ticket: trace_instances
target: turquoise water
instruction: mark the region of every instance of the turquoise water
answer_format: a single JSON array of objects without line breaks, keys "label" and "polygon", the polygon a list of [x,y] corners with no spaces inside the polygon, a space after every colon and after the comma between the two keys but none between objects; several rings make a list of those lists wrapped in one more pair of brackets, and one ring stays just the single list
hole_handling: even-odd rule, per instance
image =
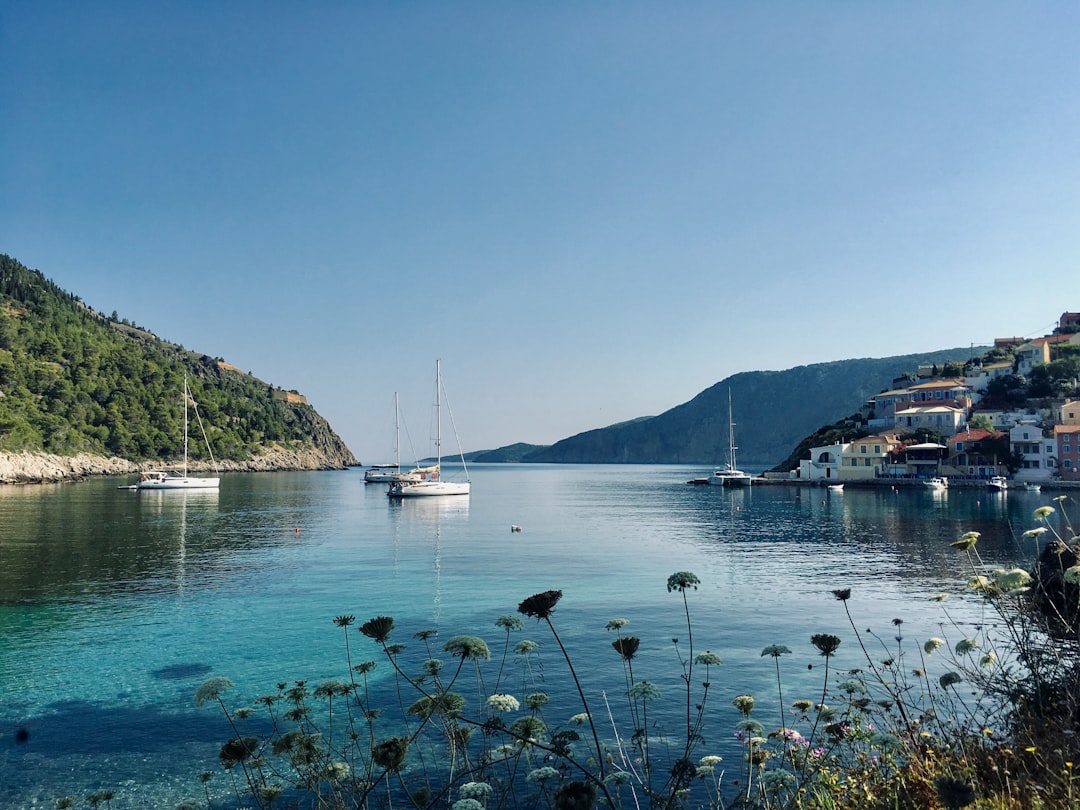
[{"label": "turquoise water", "polygon": [[[217,749],[231,735],[217,712],[193,706],[193,691],[210,675],[225,675],[236,684],[227,696],[241,706],[285,681],[347,678],[342,631],[332,621],[338,615],[395,617],[395,641],[410,643],[416,630],[477,634],[496,648],[501,636],[494,623],[531,594],[555,588],[565,591],[554,618],[592,695],[622,689],[622,672],[604,625],[616,616],[631,621],[624,631],[643,638],[636,671],[677,695],[679,672],[671,640],[687,636],[681,598],[665,589],[669,573],[691,570],[702,582],[689,596],[696,650],[711,649],[723,658],[711,744],[720,754],[730,748],[731,696],[748,690],[766,696],[776,681],[771,660],[759,657],[763,645],[789,645],[792,689],[817,656],[808,639],[814,633],[854,634],[831,590],[850,587],[856,621],[891,641],[894,618],[903,618],[903,635],[914,640],[941,634],[942,608],[928,597],[949,590],[951,616],[972,625],[986,620],[977,601],[963,595],[967,564],[947,545],[969,529],[982,532],[979,549],[986,561],[1001,564],[1030,559],[1032,550],[1018,538],[1049,494],[1032,493],[845,491],[774,486],[734,491],[685,484],[707,470],[668,466],[493,465],[470,468],[474,493],[468,498],[390,501],[381,485],[364,486],[360,471],[226,475],[218,493],[118,491],[116,480],[0,489],[0,807],[50,806],[57,797],[111,788],[114,808],[167,807],[202,794],[194,775],[215,768]],[[544,628],[528,620],[523,636],[541,642],[546,671],[555,684],[563,667]],[[353,661],[376,658],[376,648],[354,631],[350,639]],[[853,639],[838,654],[838,667],[861,665]],[[582,709],[568,700],[567,716]]]}]

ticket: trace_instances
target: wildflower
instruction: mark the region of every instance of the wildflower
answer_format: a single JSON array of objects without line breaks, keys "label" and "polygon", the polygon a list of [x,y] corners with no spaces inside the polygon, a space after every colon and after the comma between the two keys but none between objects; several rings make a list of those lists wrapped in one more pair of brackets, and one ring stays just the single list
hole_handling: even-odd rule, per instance
[{"label": "wildflower", "polygon": [[1041,506],[1034,510],[1033,517],[1036,520],[1044,520],[1054,513],[1056,511],[1054,507],[1046,506]]},{"label": "wildflower", "polygon": [[526,705],[529,709],[534,711],[539,709],[549,702],[549,697],[547,694],[540,692],[528,694],[525,698]]},{"label": "wildflower", "polygon": [[961,550],[970,550],[976,545],[977,541],[981,535],[979,532],[971,531],[964,534],[962,537],[950,544],[954,548]]},{"label": "wildflower", "polygon": [[431,629],[425,629],[413,633],[413,637],[421,641],[425,641],[437,635],[437,630]]},{"label": "wildflower", "polygon": [[704,766],[712,767],[718,764],[722,761],[722,757],[717,755],[708,755],[703,757],[699,761],[699,763]]},{"label": "wildflower", "polygon": [[776,769],[772,769],[763,773],[760,779],[761,786],[766,792],[773,793],[787,789],[793,786],[795,782],[795,776],[791,773],[787,771]]},{"label": "wildflower", "polygon": [[194,697],[195,706],[200,707],[208,700],[220,700],[220,694],[234,685],[228,678],[220,676],[216,676],[208,679],[196,690]]},{"label": "wildflower", "polygon": [[997,655],[991,652],[991,653],[984,654],[980,660],[980,666],[986,667],[991,665],[997,661]]},{"label": "wildflower", "polygon": [[514,648],[515,653],[521,655],[525,655],[540,646],[535,642],[528,640],[524,640],[517,643]]},{"label": "wildflower", "polygon": [[325,767],[324,775],[327,779],[336,780],[340,780],[346,778],[349,774],[351,770],[350,766],[346,763],[342,762],[331,762]]},{"label": "wildflower", "polygon": [[609,631],[614,630],[618,630],[629,623],[629,620],[622,618],[611,619],[604,628]]},{"label": "wildflower", "polygon": [[398,772],[404,765],[409,745],[409,739],[406,735],[401,737],[391,737],[371,747],[372,761],[378,766],[389,772]]},{"label": "wildflower", "polygon": [[732,704],[741,712],[745,715],[749,715],[752,711],[755,704],[755,700],[753,696],[748,694],[737,695],[732,701]]},{"label": "wildflower", "polygon": [[470,781],[461,785],[458,791],[459,797],[463,799],[468,798],[480,800],[486,799],[490,794],[493,788],[490,784],[483,782]]},{"label": "wildflower", "polygon": [[935,778],[935,786],[941,806],[947,810],[958,810],[975,802],[976,798],[975,790],[969,783],[945,776]]},{"label": "wildflower", "polygon": [[936,637],[932,637],[925,642],[923,646],[926,653],[931,654],[945,645],[945,641],[943,639]]},{"label": "wildflower", "polygon": [[376,662],[372,661],[367,661],[356,665],[352,668],[360,674],[366,674],[376,668]]},{"label": "wildflower", "polygon": [[337,680],[332,680],[321,683],[313,692],[314,696],[323,698],[346,695],[351,691],[350,685]]},{"label": "wildflower", "polygon": [[774,644],[766,647],[762,650],[761,655],[762,657],[768,655],[777,658],[781,655],[785,654],[789,654],[792,652],[786,645]]},{"label": "wildflower", "polygon": [[549,590],[531,596],[519,603],[518,612],[538,619],[548,619],[562,595],[562,590]]},{"label": "wildflower", "polygon": [[930,601],[941,602],[945,601],[948,597],[948,593],[940,593],[930,597]]},{"label": "wildflower", "polygon": [[522,630],[524,627],[524,623],[519,617],[512,615],[503,615],[498,618],[494,624],[498,627],[504,628],[507,630]]},{"label": "wildflower", "polygon": [[549,766],[545,766],[530,771],[527,776],[527,781],[536,782],[542,782],[551,779],[555,779],[559,777],[559,772],[554,768]]},{"label": "wildflower", "polygon": [[243,738],[234,738],[225,743],[219,751],[219,760],[227,767],[243,762],[250,758],[258,748],[260,742],[254,737],[245,737]]},{"label": "wildflower", "polygon": [[792,707],[802,712],[806,712],[813,705],[812,701],[801,699],[793,702]]},{"label": "wildflower", "polygon": [[427,719],[435,715],[450,718],[459,717],[465,706],[465,699],[462,695],[452,692],[443,692],[445,693],[429,696],[424,696],[407,709],[408,713]]},{"label": "wildflower", "polygon": [[394,621],[392,617],[384,616],[377,616],[364,623],[360,628],[360,632],[364,635],[380,643],[384,643],[387,639],[394,625]]},{"label": "wildflower", "polygon": [[334,618],[333,620],[334,624],[340,627],[347,627],[355,622],[355,616],[351,615],[342,615]]},{"label": "wildflower", "polygon": [[668,577],[667,584],[667,590],[670,592],[677,590],[684,593],[689,587],[695,590],[700,583],[699,578],[691,572],[685,571],[680,571],[674,573]]},{"label": "wildflower", "polygon": [[1042,526],[1043,527],[1038,527],[1025,531],[1022,536],[1027,539],[1032,539],[1037,538],[1048,531],[1048,527]]},{"label": "wildflower", "polygon": [[721,659],[715,654],[709,651],[705,651],[696,655],[694,660],[698,665],[713,666],[718,666],[722,664]]},{"label": "wildflower", "polygon": [[537,740],[546,729],[546,725],[538,717],[532,716],[527,716],[518,719],[511,726],[509,730],[511,734],[524,741],[530,741]]},{"label": "wildflower", "polygon": [[958,673],[952,672],[948,672],[939,677],[939,683],[943,688],[947,688],[956,684],[962,682],[963,678]]},{"label": "wildflower", "polygon": [[627,691],[627,695],[632,698],[651,699],[656,699],[660,697],[661,693],[659,688],[654,684],[644,680],[632,685]]},{"label": "wildflower", "polygon": [[474,798],[469,797],[467,798],[462,798],[454,802],[451,806],[451,810],[483,810],[484,807],[482,803]]},{"label": "wildflower", "polygon": [[965,638],[958,642],[954,648],[957,655],[963,655],[968,654],[979,647],[979,644],[977,640],[972,638]]},{"label": "wildflower", "polygon": [[1053,498],[1054,502],[1063,503],[1066,499],[1067,501],[1067,496],[1065,495],[1060,495]]},{"label": "wildflower", "polygon": [[497,712],[508,712],[520,710],[520,703],[516,698],[508,694],[497,694],[490,695],[487,699],[486,705],[489,710]]},{"label": "wildflower", "polygon": [[891,751],[900,747],[900,740],[895,735],[885,732],[879,732],[872,735],[868,741],[869,745],[884,751]]},{"label": "wildflower", "polygon": [[589,713],[579,713],[571,717],[568,722],[574,725],[583,725],[589,722]]},{"label": "wildflower", "polygon": [[422,669],[426,675],[435,676],[440,672],[443,665],[443,661],[436,659],[428,659],[422,663]]},{"label": "wildflower", "polygon": [[736,725],[737,729],[747,735],[759,736],[764,734],[764,728],[758,721],[749,718],[739,721]]},{"label": "wildflower", "polygon": [[554,801],[555,810],[578,810],[578,808],[593,808],[596,803],[596,788],[593,784],[582,781],[572,781],[562,785],[557,792]]},{"label": "wildflower", "polygon": [[833,590],[832,592],[836,599],[840,601],[846,601],[850,598],[851,592],[850,587],[845,589],[841,589]]},{"label": "wildflower", "polygon": [[834,635],[828,634],[814,634],[811,639],[812,644],[818,649],[822,656],[829,657],[834,653],[841,643],[841,639]]},{"label": "wildflower", "polygon": [[994,572],[994,584],[1003,591],[1011,591],[1028,586],[1031,582],[1032,578],[1028,572],[1020,568],[1014,568],[1007,570],[999,570]]},{"label": "wildflower", "polygon": [[640,642],[640,637],[632,636],[618,638],[612,642],[612,646],[624,659],[628,661],[632,659],[638,650]]},{"label": "wildflower", "polygon": [[605,776],[605,783],[618,786],[619,785],[629,783],[632,777],[630,773],[626,771],[615,771]]},{"label": "wildflower", "polygon": [[867,692],[866,688],[859,680],[849,679],[838,684],[839,689],[850,695],[855,694],[862,694]]},{"label": "wildflower", "polygon": [[445,651],[456,657],[461,657],[465,659],[482,660],[490,659],[490,651],[487,645],[483,640],[473,636],[459,635],[448,640],[444,646]]},{"label": "wildflower", "polygon": [[1076,585],[1080,585],[1080,564],[1066,569],[1063,575],[1064,582]]},{"label": "wildflower", "polygon": [[971,589],[979,591],[992,591],[992,583],[990,579],[982,575],[977,575],[972,577],[968,581],[968,585]]}]

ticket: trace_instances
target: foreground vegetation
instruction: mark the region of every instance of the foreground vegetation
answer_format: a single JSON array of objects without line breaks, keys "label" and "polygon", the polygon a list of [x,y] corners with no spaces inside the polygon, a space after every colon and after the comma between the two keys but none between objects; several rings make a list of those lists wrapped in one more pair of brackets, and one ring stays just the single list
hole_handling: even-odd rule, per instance
[{"label": "foreground vegetation", "polygon": [[[311,445],[314,436],[336,455],[352,455],[307,403],[287,401],[285,394],[212,358],[162,340],[113,313],[107,317],[85,306],[80,300],[8,256],[0,257],[0,451],[41,451],[65,456],[83,452],[135,460],[174,460],[183,454],[183,378],[187,374],[192,395],[198,406],[215,459],[246,460],[266,445]],[[189,445],[193,459],[208,457],[203,441]]]},{"label": "foreground vegetation", "polygon": [[[694,619],[695,574],[683,570],[668,577],[667,588],[685,624],[685,636],[671,640],[677,678],[658,678],[664,689],[639,672],[641,641],[621,618],[608,621],[610,659],[620,674],[602,693],[586,686],[560,635],[555,613],[563,594],[555,589],[525,598],[514,613],[496,619],[497,644],[465,634],[437,642],[434,631],[414,630],[410,644],[399,643],[394,618],[380,615],[361,623],[348,614],[332,620],[342,636],[345,680],[283,683],[248,706],[230,706],[228,678],[212,677],[197,690],[194,703],[222,711],[232,731],[219,750],[221,771],[200,774],[204,797],[182,807],[337,808],[452,807],[456,810],[507,808],[806,808],[1066,808],[1079,806],[1077,721],[1080,708],[1080,560],[1066,495],[1033,512],[1034,527],[1022,535],[1034,553],[1032,569],[993,570],[978,557],[978,534],[970,531],[952,544],[971,566],[967,587],[984,601],[993,620],[974,628],[950,620],[945,594],[935,597],[954,636],[908,639],[898,618],[887,633],[861,632],[854,607],[860,598],[846,589],[834,590],[844,636],[821,632],[799,642],[816,650],[815,684],[786,670],[787,645],[770,643],[759,653],[775,687],[754,695],[724,681],[721,657],[701,645]],[[539,642],[516,638],[532,618],[546,645],[559,649],[562,666],[536,659]],[[857,647],[863,666],[837,672],[836,654],[843,644]],[[354,661],[358,642],[378,653],[373,660]],[[100,791],[85,800],[108,805],[114,794]],[[391,673],[375,687],[371,681],[377,666]]]}]

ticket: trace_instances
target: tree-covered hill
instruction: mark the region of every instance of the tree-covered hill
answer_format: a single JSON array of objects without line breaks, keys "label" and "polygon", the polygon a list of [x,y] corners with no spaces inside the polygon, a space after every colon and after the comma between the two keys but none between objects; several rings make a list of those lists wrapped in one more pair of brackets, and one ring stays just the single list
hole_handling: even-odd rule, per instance
[{"label": "tree-covered hill", "polygon": [[[271,449],[313,450],[326,467],[356,464],[352,454],[321,416],[301,396],[271,386],[216,359],[165,341],[131,323],[97,313],[57,285],[7,255],[0,255],[0,451],[39,451],[60,455],[90,453],[141,461],[171,461],[183,456],[184,376],[216,460],[246,462]],[[198,422],[194,422],[189,452],[193,461],[208,457]]]}]

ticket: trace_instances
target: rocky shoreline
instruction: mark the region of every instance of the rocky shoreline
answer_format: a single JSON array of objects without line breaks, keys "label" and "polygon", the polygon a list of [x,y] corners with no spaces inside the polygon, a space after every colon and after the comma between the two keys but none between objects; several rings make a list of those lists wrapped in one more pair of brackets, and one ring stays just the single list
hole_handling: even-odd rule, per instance
[{"label": "rocky shoreline", "polygon": [[[0,485],[55,483],[80,480],[92,476],[131,475],[150,468],[177,468],[180,464],[138,463],[116,457],[107,457],[85,453],[72,456],[53,455],[41,452],[0,452]],[[248,461],[220,461],[216,468],[222,472],[262,472],[285,471],[339,470],[358,465],[351,454],[347,457],[331,457],[322,451],[312,447],[297,449],[271,447]],[[193,473],[214,471],[214,467],[208,463],[189,463],[188,469]]]}]

